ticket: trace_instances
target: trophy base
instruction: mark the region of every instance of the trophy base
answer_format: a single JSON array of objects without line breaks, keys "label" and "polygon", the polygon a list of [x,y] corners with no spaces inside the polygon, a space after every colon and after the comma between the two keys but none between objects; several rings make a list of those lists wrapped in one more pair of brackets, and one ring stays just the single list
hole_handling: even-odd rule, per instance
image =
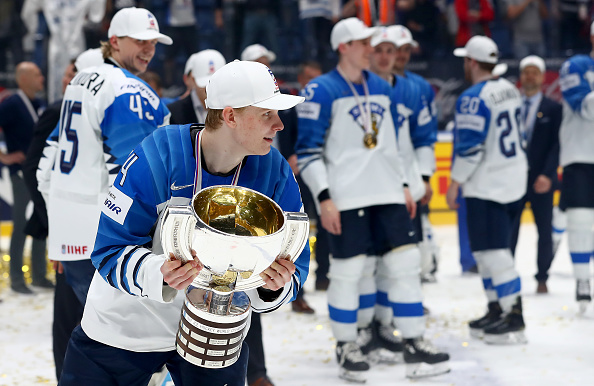
[{"label": "trophy base", "polygon": [[176,340],[176,349],[180,356],[194,365],[206,368],[222,368],[230,366],[237,361],[241,353],[241,349],[247,328],[250,314],[249,299],[245,293],[233,293],[242,303],[247,299],[247,308],[244,306],[239,309],[244,312],[228,315],[219,315],[209,312],[204,305],[195,301],[201,298],[207,303],[210,291],[197,288],[193,288],[186,293],[186,298],[182,309],[182,313]]}]

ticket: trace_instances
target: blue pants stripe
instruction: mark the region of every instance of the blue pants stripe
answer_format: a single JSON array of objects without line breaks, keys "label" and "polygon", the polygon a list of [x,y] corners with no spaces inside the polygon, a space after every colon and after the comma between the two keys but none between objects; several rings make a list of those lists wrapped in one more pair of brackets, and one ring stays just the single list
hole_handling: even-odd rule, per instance
[{"label": "blue pants stripe", "polygon": [[423,307],[421,302],[417,303],[391,303],[393,309],[393,313],[395,317],[416,317],[423,316],[424,312],[423,311]]},{"label": "blue pants stripe", "polygon": [[378,291],[377,294],[376,300],[377,304],[387,307],[391,307],[391,305],[388,299],[388,294],[385,292]]},{"label": "blue pants stripe", "polygon": [[484,278],[483,281],[483,285],[485,290],[493,290],[494,288],[492,283],[492,279],[490,278]]},{"label": "blue pants stripe", "polygon": [[520,292],[521,288],[521,281],[519,277],[518,277],[506,283],[501,284],[495,287],[498,297],[500,298],[518,293]]},{"label": "blue pants stripe", "polygon": [[335,322],[348,323],[357,323],[357,310],[342,310],[328,305],[330,319]]},{"label": "blue pants stripe", "polygon": [[581,253],[572,252],[570,253],[573,264],[574,263],[589,263],[591,255],[591,253]]},{"label": "blue pants stripe", "polygon": [[376,293],[374,293],[370,294],[360,295],[359,300],[359,309],[371,308],[375,306],[376,300]]}]

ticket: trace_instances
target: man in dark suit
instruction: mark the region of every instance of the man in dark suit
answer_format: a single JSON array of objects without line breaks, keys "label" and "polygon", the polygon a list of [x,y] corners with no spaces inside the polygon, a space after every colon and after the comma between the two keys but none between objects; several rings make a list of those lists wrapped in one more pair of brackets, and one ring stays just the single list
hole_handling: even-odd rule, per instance
[{"label": "man in dark suit", "polygon": [[[520,79],[524,102],[521,118],[524,124],[524,136],[529,166],[528,183],[527,193],[524,198],[524,202],[530,202],[538,232],[538,253],[537,261],[538,271],[535,277],[538,282],[537,293],[548,293],[546,282],[553,257],[552,232],[553,186],[557,179],[557,170],[559,163],[559,142],[558,138],[562,115],[562,108],[560,104],[544,96],[541,90],[544,79],[545,69],[545,63],[540,57],[531,55],[525,58],[520,63]],[[517,241],[520,223],[518,218],[511,240],[511,247],[514,252]]]},{"label": "man in dark suit", "polygon": [[192,55],[188,60],[186,67],[187,84],[191,89],[189,95],[172,103],[167,106],[171,113],[170,124],[204,123],[206,116],[206,107],[204,102],[206,98],[206,86],[211,75],[217,70],[226,64],[226,61],[222,54],[215,50],[207,49]]},{"label": "man in dark suit", "polygon": [[[41,100],[37,99],[35,95],[44,90],[44,78],[38,66],[31,62],[21,62],[16,67],[15,75],[18,88],[17,92],[0,104],[0,126],[4,132],[7,150],[7,154],[0,151],[0,162],[9,166],[13,197],[12,217],[13,223],[13,228],[10,245],[10,269],[11,289],[17,293],[29,295],[34,293],[26,284],[22,269],[23,265],[23,253],[26,236],[25,232],[26,220],[25,212],[30,199],[22,174],[22,169],[21,165],[26,159],[25,155],[31,142],[34,125],[38,120],[42,105]],[[31,250],[32,285],[43,288],[54,288],[52,282],[46,278],[46,238],[33,238]]]}]

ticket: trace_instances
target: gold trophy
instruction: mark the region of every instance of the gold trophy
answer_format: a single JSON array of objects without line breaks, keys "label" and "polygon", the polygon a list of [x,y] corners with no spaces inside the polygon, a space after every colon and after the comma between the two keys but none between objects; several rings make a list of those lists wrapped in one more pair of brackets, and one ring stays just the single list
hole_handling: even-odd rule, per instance
[{"label": "gold trophy", "polygon": [[177,351],[184,358],[195,365],[208,368],[222,368],[232,365],[239,358],[251,311],[249,298],[243,291],[257,288],[265,284],[259,275],[278,257],[295,261],[308,241],[309,221],[305,212],[285,212],[272,200],[259,192],[243,187],[225,185],[208,187],[196,193],[192,200],[192,205],[172,205],[165,210],[160,223],[160,240],[165,253],[173,253],[182,263],[192,259],[191,248],[195,251],[204,268],[187,289],[176,340]]}]

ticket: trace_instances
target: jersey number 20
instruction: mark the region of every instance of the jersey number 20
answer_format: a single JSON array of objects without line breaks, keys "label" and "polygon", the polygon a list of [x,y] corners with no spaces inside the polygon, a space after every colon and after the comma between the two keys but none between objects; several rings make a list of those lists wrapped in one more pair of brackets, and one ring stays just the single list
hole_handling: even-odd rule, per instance
[{"label": "jersey number 20", "polygon": [[60,132],[65,134],[67,141],[72,142],[72,149],[69,160],[66,160],[66,151],[62,150],[60,157],[60,169],[62,173],[69,174],[75,165],[78,153],[78,141],[77,132],[71,128],[73,114],[81,114],[81,102],[75,101],[65,101],[65,107],[63,110],[63,115],[61,121],[62,127],[60,128]]}]

